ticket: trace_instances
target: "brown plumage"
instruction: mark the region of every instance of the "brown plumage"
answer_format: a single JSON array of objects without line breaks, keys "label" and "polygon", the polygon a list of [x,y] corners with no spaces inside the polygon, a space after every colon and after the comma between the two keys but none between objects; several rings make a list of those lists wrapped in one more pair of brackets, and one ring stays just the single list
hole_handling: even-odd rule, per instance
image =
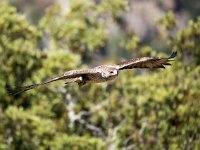
[{"label": "brown plumage", "polygon": [[78,83],[79,86],[85,85],[87,83],[96,83],[105,82],[113,79],[117,77],[120,70],[138,68],[165,68],[165,65],[172,65],[169,63],[171,59],[176,57],[177,53],[178,52],[173,52],[170,57],[166,58],[160,58],[144,57],[132,59],[125,61],[115,65],[106,65],[98,66],[94,68],[88,69],[72,70],[64,73],[64,74],[46,80],[40,83],[22,87],[17,88],[13,90],[8,90],[9,93],[15,95],[20,93],[37,87],[43,85],[59,80],[69,79],[71,79],[64,84],[68,84],[74,82]]}]

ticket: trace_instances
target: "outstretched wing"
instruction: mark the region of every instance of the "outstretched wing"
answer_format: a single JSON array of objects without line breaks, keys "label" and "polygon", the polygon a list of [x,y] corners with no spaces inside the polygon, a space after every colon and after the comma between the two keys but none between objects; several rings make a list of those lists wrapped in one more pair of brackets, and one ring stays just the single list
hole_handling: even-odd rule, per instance
[{"label": "outstretched wing", "polygon": [[176,57],[177,53],[178,52],[173,52],[170,57],[166,58],[159,58],[145,57],[137,58],[125,61],[118,64],[117,65],[119,70],[127,69],[140,68],[165,68],[165,65],[172,65],[168,62],[172,61],[171,59]]},{"label": "outstretched wing", "polygon": [[12,95],[16,95],[22,92],[35,88],[42,85],[48,84],[55,81],[60,80],[75,78],[80,77],[84,75],[87,75],[94,74],[98,73],[98,71],[94,69],[84,69],[82,70],[73,70],[66,72],[63,74],[62,75],[51,78],[48,79],[43,81],[40,83],[30,85],[22,87],[17,87],[14,89],[7,88],[8,93]]}]

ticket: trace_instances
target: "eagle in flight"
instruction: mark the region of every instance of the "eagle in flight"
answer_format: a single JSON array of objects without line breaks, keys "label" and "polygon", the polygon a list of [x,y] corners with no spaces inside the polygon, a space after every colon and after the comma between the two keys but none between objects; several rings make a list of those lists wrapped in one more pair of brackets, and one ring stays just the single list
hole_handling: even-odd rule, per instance
[{"label": "eagle in flight", "polygon": [[48,79],[40,83],[30,85],[22,87],[19,87],[13,90],[8,90],[9,94],[16,95],[20,93],[37,87],[43,85],[48,84],[55,81],[69,79],[65,84],[73,83],[74,82],[78,84],[80,86],[82,86],[88,83],[95,83],[106,82],[114,79],[117,77],[120,70],[138,68],[165,68],[165,65],[172,65],[168,62],[172,61],[172,58],[176,58],[177,52],[173,52],[170,57],[166,58],[159,58],[145,57],[135,58],[121,62],[117,64],[111,65],[103,65],[99,66],[89,69],[84,69],[74,70],[68,71],[61,75],[51,78]]}]

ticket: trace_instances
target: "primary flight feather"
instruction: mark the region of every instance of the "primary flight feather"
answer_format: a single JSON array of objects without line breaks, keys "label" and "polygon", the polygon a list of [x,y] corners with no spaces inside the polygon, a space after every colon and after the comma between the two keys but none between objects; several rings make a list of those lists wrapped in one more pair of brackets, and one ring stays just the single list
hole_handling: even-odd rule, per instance
[{"label": "primary flight feather", "polygon": [[70,79],[64,84],[70,84],[68,83],[76,82],[80,86],[84,85],[88,83],[96,83],[105,82],[113,79],[117,77],[120,70],[138,68],[165,68],[165,65],[172,65],[169,63],[171,59],[176,57],[177,53],[178,52],[173,52],[170,57],[166,58],[160,58],[144,57],[136,58],[121,62],[121,63],[113,65],[104,65],[89,69],[84,69],[74,70],[68,71],[63,74],[46,80],[40,83],[30,85],[16,88],[13,90],[8,89],[8,93],[15,95],[20,93],[37,87],[43,85],[59,80]]}]

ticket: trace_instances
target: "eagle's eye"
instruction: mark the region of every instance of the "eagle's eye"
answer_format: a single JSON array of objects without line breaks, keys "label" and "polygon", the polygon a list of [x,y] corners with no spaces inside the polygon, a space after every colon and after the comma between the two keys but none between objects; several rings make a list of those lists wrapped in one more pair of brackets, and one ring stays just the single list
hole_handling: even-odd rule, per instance
[{"label": "eagle's eye", "polygon": [[115,72],[111,71],[109,72],[112,74]]}]

